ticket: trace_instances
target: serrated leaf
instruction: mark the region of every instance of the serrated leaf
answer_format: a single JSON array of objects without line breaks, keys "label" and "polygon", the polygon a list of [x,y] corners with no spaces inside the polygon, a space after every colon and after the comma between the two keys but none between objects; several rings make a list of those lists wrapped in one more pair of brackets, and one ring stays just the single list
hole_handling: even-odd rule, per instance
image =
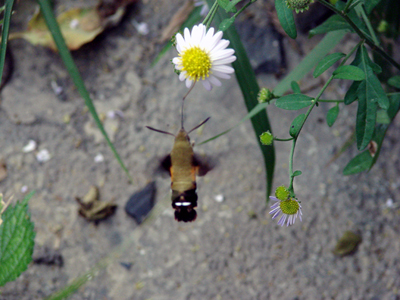
[{"label": "serrated leaf", "polygon": [[333,125],[337,118],[339,113],[339,106],[337,105],[329,109],[329,110],[327,114],[327,123],[330,128]]},{"label": "serrated leaf", "polygon": [[275,0],[275,6],[279,21],[286,34],[293,39],[296,39],[297,36],[297,32],[292,10],[286,5],[285,0]]},{"label": "serrated leaf", "polygon": [[226,30],[234,23],[235,19],[235,17],[231,17],[231,18],[226,19],[221,22],[219,26],[219,30],[221,31],[225,31]]},{"label": "serrated leaf", "polygon": [[293,91],[293,93],[301,93],[301,90],[297,82],[296,81],[292,81],[291,83],[291,87]]},{"label": "serrated leaf", "polygon": [[356,121],[356,129],[357,149],[361,150],[365,149],[372,138],[375,129],[376,119],[377,103],[368,98],[366,90],[367,89],[367,85],[366,81],[362,81],[359,86],[357,94],[358,94],[358,107]]},{"label": "serrated leaf", "polygon": [[400,89],[400,77],[399,75],[391,77],[388,81],[388,84],[395,88]]},{"label": "serrated leaf", "polygon": [[300,130],[305,118],[305,114],[300,114],[294,119],[290,127],[289,134],[293,137],[297,137],[299,130]]},{"label": "serrated leaf", "polygon": [[282,109],[289,110],[296,110],[307,107],[308,106],[312,104],[312,102],[313,98],[303,94],[295,93],[297,94],[292,94],[284,96],[276,100],[275,105],[280,108]]},{"label": "serrated leaf", "polygon": [[296,170],[293,174],[292,176],[294,177],[299,176],[303,173],[299,170]]},{"label": "serrated leaf", "polygon": [[353,30],[349,24],[341,17],[338,15],[334,15],[329,18],[322,24],[313,29],[309,31],[309,37],[313,37],[314,35],[326,33],[331,31],[342,30],[347,30],[351,32],[353,32]]},{"label": "serrated leaf", "polygon": [[319,76],[337,62],[337,61],[346,56],[344,53],[333,53],[323,58],[317,65],[314,71],[313,76],[315,78],[317,78]]},{"label": "serrated leaf", "polygon": [[33,192],[26,196],[22,203],[17,202],[15,206],[10,207],[3,213],[3,223],[0,227],[0,286],[19,277],[22,272],[26,270],[29,263],[31,263],[34,244],[34,239],[35,235],[33,222],[31,222],[27,204],[33,193]]},{"label": "serrated leaf", "polygon": [[344,176],[345,175],[350,175],[358,173],[369,170],[373,160],[373,158],[370,154],[368,150],[367,150],[363,152],[354,157],[346,166],[343,171]]},{"label": "serrated leaf", "polygon": [[342,79],[349,80],[360,81],[365,79],[365,74],[363,70],[358,67],[350,65],[342,65],[344,66],[339,66],[333,73],[333,78],[336,79]]},{"label": "serrated leaf", "polygon": [[353,82],[346,94],[344,98],[344,104],[347,105],[351,104],[353,102],[358,98],[357,91],[360,84],[360,82]]}]

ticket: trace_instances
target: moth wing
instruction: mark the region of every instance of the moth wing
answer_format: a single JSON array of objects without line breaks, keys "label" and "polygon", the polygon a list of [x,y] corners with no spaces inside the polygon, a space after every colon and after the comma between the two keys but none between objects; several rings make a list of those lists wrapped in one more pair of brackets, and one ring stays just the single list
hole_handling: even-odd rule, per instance
[{"label": "moth wing", "polygon": [[209,159],[204,158],[199,156],[195,154],[193,157],[193,166],[196,167],[197,171],[197,176],[203,176],[207,174],[208,172],[214,168],[214,166]]}]

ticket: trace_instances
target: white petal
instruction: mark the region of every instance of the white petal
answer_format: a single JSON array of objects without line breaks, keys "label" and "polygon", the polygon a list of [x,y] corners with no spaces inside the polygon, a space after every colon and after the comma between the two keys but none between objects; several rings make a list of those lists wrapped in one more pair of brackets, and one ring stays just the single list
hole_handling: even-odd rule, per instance
[{"label": "white petal", "polygon": [[177,65],[181,64],[181,57],[174,57],[172,61],[175,65]]},{"label": "white petal", "polygon": [[191,37],[190,32],[188,28],[185,28],[184,31],[184,39],[188,47],[189,46],[190,46]]},{"label": "white petal", "polygon": [[186,79],[186,71],[182,72],[179,74],[179,80],[182,81]]},{"label": "white petal", "polygon": [[191,80],[188,78],[187,78],[185,83],[187,88],[190,88],[192,85],[192,80]]},{"label": "white petal", "polygon": [[215,60],[213,63],[213,65],[218,65],[229,64],[235,61],[236,60],[236,56],[231,56],[226,58]]},{"label": "white petal", "polygon": [[216,44],[212,50],[213,52],[216,51],[222,50],[226,48],[229,44],[229,41],[224,39],[221,40],[217,43],[219,44]]},{"label": "white petal", "polygon": [[210,38],[207,44],[207,50],[210,51],[214,50],[214,46],[215,48],[216,46],[221,39],[223,34],[222,31],[218,31],[212,38]]},{"label": "white petal", "polygon": [[187,46],[185,41],[183,37],[179,32],[176,36],[176,46],[178,53],[180,53],[185,50]]},{"label": "white petal", "polygon": [[234,50],[229,48],[230,49],[218,50],[220,51],[210,53],[210,57],[212,60],[216,60],[230,57],[231,55],[232,57],[235,51]]},{"label": "white petal", "polygon": [[208,79],[204,79],[206,80],[202,80],[202,83],[203,85],[206,90],[210,91],[212,90],[212,86],[210,82],[209,83]]},{"label": "white petal", "polygon": [[212,85],[213,84],[215,86],[219,86],[223,85],[221,83],[215,76],[211,75],[210,74],[209,78],[208,78]]},{"label": "white petal", "polygon": [[216,71],[228,74],[234,73],[234,69],[231,67],[224,65],[216,65],[218,66],[213,66],[212,69],[214,71]]}]

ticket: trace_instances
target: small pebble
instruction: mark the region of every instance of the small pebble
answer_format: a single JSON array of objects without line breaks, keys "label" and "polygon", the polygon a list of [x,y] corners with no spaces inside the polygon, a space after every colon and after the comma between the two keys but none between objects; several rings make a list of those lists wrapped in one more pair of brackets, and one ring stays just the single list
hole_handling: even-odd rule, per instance
[{"label": "small pebble", "polygon": [[25,185],[21,187],[21,193],[26,193],[28,191],[28,187],[29,186]]},{"label": "small pebble", "polygon": [[388,200],[387,198],[386,205],[388,208],[393,208],[394,204],[393,199],[389,198]]},{"label": "small pebble", "polygon": [[27,145],[24,146],[22,150],[24,153],[28,153],[33,151],[36,150],[37,146],[37,145],[36,141],[32,140],[29,140]]},{"label": "small pebble", "polygon": [[220,203],[224,201],[224,196],[221,194],[219,194],[215,196],[214,199],[215,201]]},{"label": "small pebble", "polygon": [[99,163],[104,161],[104,156],[100,153],[98,153],[94,158],[94,162]]},{"label": "small pebble", "polygon": [[46,161],[50,160],[51,156],[48,150],[47,149],[43,149],[39,151],[36,155],[36,159],[40,162],[48,162]]},{"label": "small pebble", "polygon": [[149,32],[149,28],[147,23],[143,22],[139,23],[134,20],[133,19],[132,24],[135,27],[139,34],[143,35],[147,35]]}]

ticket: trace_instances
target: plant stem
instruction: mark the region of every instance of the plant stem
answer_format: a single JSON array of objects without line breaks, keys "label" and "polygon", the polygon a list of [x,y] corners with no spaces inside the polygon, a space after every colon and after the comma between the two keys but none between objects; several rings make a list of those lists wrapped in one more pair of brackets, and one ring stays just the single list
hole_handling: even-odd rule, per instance
[{"label": "plant stem", "polygon": [[363,33],[351,19],[346,15],[344,11],[340,11],[334,6],[324,0],[317,0],[318,2],[327,7],[339,15],[349,23],[349,24],[358,35],[370,46],[372,50],[377,52],[378,53],[385,59],[389,62],[399,70],[400,70],[400,64],[396,62],[393,58],[388,55],[382,48],[375,44],[373,40],[367,35]]},{"label": "plant stem", "polygon": [[342,100],[331,100],[321,99],[317,101],[322,102],[328,102],[326,103],[331,102],[336,102],[337,103],[344,102],[343,98]]},{"label": "plant stem", "polygon": [[285,139],[282,139],[274,137],[274,141],[290,141],[294,139],[293,137]]},{"label": "plant stem", "polygon": [[293,141],[290,153],[289,162],[289,169],[290,183],[288,188],[291,197],[295,197],[295,194],[293,188],[293,183],[294,179],[293,172],[293,163],[294,151],[297,139],[297,137],[293,139]]},{"label": "plant stem", "polygon": [[373,40],[376,45],[380,46],[380,43],[373,29],[369,19],[366,14],[365,11],[364,6],[361,5],[361,6],[362,7],[358,6],[355,8],[361,15],[370,33]]},{"label": "plant stem", "polygon": [[217,0],[216,0],[211,8],[209,12],[205,18],[202,23],[205,25],[206,25],[207,29],[208,29],[216,13],[219,6]]},{"label": "plant stem", "polygon": [[5,9],[3,23],[1,34],[1,38],[0,59],[0,87],[1,85],[2,77],[4,65],[5,61],[6,51],[8,40],[9,30],[12,11],[14,0],[10,0],[12,1],[6,1],[5,5]]}]

